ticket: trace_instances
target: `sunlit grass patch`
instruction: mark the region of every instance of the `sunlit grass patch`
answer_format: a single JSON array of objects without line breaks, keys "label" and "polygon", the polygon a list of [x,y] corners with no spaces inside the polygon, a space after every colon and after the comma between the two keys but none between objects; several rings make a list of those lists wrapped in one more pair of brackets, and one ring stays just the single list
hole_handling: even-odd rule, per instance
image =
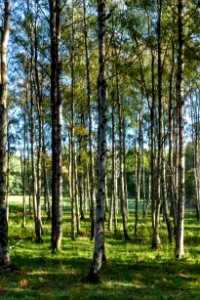
[{"label": "sunlit grass patch", "polygon": [[18,201],[11,201],[9,228],[9,240],[12,263],[18,268],[19,272],[0,276],[0,299],[64,299],[114,299],[118,300],[123,299],[153,299],[200,299],[200,236],[198,223],[193,212],[186,213],[185,228],[185,244],[186,254],[185,259],[179,261],[174,258],[174,244],[168,243],[166,225],[161,219],[160,226],[161,246],[159,250],[155,251],[151,249],[151,242],[152,236],[150,214],[144,220],[140,213],[139,236],[136,240],[134,236],[134,215],[132,210],[129,214],[129,232],[132,240],[128,242],[124,240],[120,214],[118,218],[119,227],[116,235],[107,231],[107,221],[105,228],[105,243],[107,262],[102,268],[101,275],[101,283],[97,286],[83,283],[89,271],[93,255],[94,241],[90,241],[90,225],[88,213],[85,220],[81,222],[81,235],[77,236],[76,241],[72,241],[70,235],[70,223],[69,202],[65,198],[65,208],[63,216],[63,233],[62,248],[59,253],[52,254],[50,246],[51,236],[51,221],[47,221],[43,213],[45,235],[43,244],[36,244],[34,230],[33,221],[27,214],[26,227],[22,228],[22,221],[21,198],[17,198]]}]

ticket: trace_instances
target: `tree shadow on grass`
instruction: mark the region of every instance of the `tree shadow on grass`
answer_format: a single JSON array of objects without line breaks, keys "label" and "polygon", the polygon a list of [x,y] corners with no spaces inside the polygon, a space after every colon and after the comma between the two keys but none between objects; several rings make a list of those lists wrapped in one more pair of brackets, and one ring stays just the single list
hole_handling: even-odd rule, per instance
[{"label": "tree shadow on grass", "polygon": [[198,264],[194,264],[172,260],[164,261],[153,260],[149,262],[143,261],[138,262],[125,258],[122,260],[116,259],[108,260],[102,269],[101,276],[101,285],[82,284],[83,280],[88,274],[91,262],[91,259],[80,257],[68,257],[66,252],[63,257],[60,255],[34,257],[21,255],[12,256],[12,262],[22,270],[19,274],[10,274],[6,276],[0,276],[0,299],[18,299],[79,299],[146,299],[200,299],[200,290],[198,287],[198,279],[200,276],[200,268]]}]

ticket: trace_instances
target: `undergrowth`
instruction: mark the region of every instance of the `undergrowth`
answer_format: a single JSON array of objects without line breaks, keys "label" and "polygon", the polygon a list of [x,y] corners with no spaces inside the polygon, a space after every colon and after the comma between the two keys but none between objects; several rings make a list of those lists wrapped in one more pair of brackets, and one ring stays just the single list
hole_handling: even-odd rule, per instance
[{"label": "undergrowth", "polygon": [[133,210],[129,214],[129,231],[132,238],[128,243],[124,241],[120,214],[118,219],[119,227],[118,233],[114,236],[112,232],[107,232],[107,221],[105,225],[106,233],[106,250],[107,262],[102,268],[100,284],[94,285],[83,283],[89,271],[93,253],[93,241],[90,241],[90,224],[88,214],[85,220],[81,222],[81,235],[77,237],[76,241],[72,241],[70,237],[70,214],[68,210],[64,210],[63,219],[63,229],[62,250],[56,254],[51,253],[50,243],[51,221],[44,221],[45,234],[43,244],[36,244],[35,241],[33,221],[27,215],[25,228],[21,228],[21,202],[10,206],[9,239],[11,259],[17,270],[7,274],[0,274],[0,299],[39,299],[74,299],[114,299],[118,300],[139,299],[200,299],[200,235],[199,224],[195,218],[195,213],[191,211],[186,212],[185,225],[185,247],[186,253],[184,259],[179,261],[174,258],[174,244],[170,244],[167,239],[166,224],[160,221],[161,248],[157,251],[151,250],[151,219],[149,215],[145,220],[140,216],[139,239],[135,240],[133,233]]}]

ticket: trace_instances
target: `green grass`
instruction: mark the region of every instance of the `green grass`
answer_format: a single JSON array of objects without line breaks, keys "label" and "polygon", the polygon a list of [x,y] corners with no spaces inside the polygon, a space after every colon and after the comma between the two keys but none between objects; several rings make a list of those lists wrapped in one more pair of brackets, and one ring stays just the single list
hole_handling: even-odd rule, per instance
[{"label": "green grass", "polygon": [[[21,208],[17,200],[11,199],[9,230],[9,238],[11,258],[13,264],[17,267],[18,271],[8,274],[0,274],[0,299],[64,299],[117,299],[135,299],[186,299],[200,299],[200,235],[199,224],[195,219],[195,214],[191,211],[186,213],[185,228],[186,257],[181,261],[174,259],[174,245],[168,244],[165,224],[161,221],[160,229],[162,246],[159,251],[151,251],[151,229],[150,216],[145,220],[140,219],[139,233],[142,238],[137,242],[133,239],[127,243],[123,240],[122,227],[120,223],[118,235],[114,236],[106,230],[106,249],[107,263],[102,267],[101,278],[101,283],[97,285],[86,284],[82,281],[87,275],[90,267],[93,251],[93,241],[90,241],[89,218],[81,223],[82,234],[73,242],[70,238],[70,216],[68,209],[64,209],[63,222],[63,231],[62,252],[55,254],[51,254],[50,241],[51,222],[44,223],[45,230],[44,243],[41,245],[35,244],[33,221],[27,218],[26,228],[21,228]],[[129,218],[129,232],[133,238],[133,212],[131,211]]]}]

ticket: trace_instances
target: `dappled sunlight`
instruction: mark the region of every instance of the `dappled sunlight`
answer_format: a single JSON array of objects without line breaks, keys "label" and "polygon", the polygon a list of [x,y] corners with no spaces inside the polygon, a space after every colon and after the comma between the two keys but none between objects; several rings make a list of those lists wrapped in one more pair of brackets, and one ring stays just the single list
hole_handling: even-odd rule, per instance
[{"label": "dappled sunlight", "polygon": [[[157,251],[151,250],[151,236],[146,234],[151,232],[151,221],[149,217],[141,221],[139,228],[140,237],[136,240],[133,236],[133,228],[129,228],[132,238],[130,241],[126,242],[123,238],[122,228],[120,227],[116,236],[106,230],[105,235],[106,240],[105,245],[107,261],[102,268],[100,284],[98,285],[83,284],[84,279],[87,277],[91,264],[93,252],[93,243],[87,234],[88,221],[82,221],[81,226],[82,234],[73,242],[70,237],[70,223],[64,220],[70,216],[64,216],[62,248],[60,252],[52,255],[50,245],[50,222],[44,223],[45,235],[43,244],[36,244],[34,240],[33,229],[33,225],[28,219],[26,228],[21,228],[19,220],[21,216],[18,212],[10,216],[10,247],[12,263],[18,268],[18,272],[4,276],[0,275],[0,281],[1,293],[5,299],[13,299],[17,298],[22,299],[96,299],[125,299],[171,299],[172,295],[178,299],[199,299],[200,295],[200,259],[198,222],[190,217],[186,218],[186,232],[185,236],[186,252],[185,260],[179,261],[174,258],[174,244],[168,243],[166,237],[167,233],[165,224],[161,222],[161,248]],[[133,222],[132,214],[129,218],[129,223]],[[148,297],[150,292],[152,298]]]}]

